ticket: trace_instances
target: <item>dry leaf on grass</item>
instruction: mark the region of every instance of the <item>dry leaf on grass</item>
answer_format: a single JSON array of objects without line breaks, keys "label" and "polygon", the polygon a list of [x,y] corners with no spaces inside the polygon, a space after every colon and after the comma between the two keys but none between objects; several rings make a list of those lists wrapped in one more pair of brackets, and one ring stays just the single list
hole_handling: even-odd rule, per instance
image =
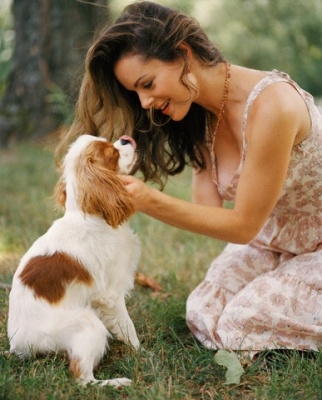
[{"label": "dry leaf on grass", "polygon": [[135,283],[141,286],[145,287],[150,288],[154,291],[161,291],[162,289],[162,287],[153,279],[146,276],[145,274],[141,273],[136,273],[135,276]]}]

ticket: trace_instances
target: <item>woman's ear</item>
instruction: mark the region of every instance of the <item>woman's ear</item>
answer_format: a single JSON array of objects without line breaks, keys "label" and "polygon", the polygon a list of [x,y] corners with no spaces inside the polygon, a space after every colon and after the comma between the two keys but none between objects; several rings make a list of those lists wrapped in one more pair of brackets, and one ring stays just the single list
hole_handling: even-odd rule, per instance
[{"label": "woman's ear", "polygon": [[185,67],[184,66],[185,73],[190,73],[191,71],[191,66],[193,59],[193,53],[190,46],[185,42],[184,41],[179,44],[178,44],[177,48],[179,49],[183,59]]},{"label": "woman's ear", "polygon": [[183,41],[176,47],[178,48],[182,51],[185,56],[186,59],[191,60],[192,56],[193,58],[193,53],[190,46],[185,42]]}]

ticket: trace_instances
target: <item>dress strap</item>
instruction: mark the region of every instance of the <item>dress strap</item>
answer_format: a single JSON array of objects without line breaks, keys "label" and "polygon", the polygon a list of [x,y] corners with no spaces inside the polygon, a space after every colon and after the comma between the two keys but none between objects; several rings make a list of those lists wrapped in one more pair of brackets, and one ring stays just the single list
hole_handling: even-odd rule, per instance
[{"label": "dress strap", "polygon": [[[274,70],[266,72],[267,76],[265,77],[255,85],[248,98],[246,104],[244,111],[243,118],[242,126],[243,148],[245,149],[247,146],[245,135],[246,128],[249,110],[251,106],[259,94],[267,87],[274,83],[279,82],[285,82],[291,84],[299,93],[306,102],[313,97],[302,89],[301,89],[297,83],[293,81],[287,73],[274,69]],[[309,110],[311,117],[312,117],[310,108]]]}]

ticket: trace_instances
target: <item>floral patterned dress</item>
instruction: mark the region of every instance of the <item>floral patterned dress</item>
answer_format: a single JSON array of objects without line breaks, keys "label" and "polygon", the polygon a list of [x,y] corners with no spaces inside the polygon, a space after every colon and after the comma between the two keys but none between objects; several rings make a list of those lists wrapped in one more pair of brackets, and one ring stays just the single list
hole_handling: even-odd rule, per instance
[{"label": "floral patterned dress", "polygon": [[220,255],[212,263],[203,282],[192,292],[187,301],[187,324],[192,332],[205,347],[212,349],[248,350],[252,355],[259,351],[267,349],[282,349],[317,350],[322,347],[322,116],[314,104],[312,96],[303,90],[284,73],[274,70],[256,85],[249,96],[244,112],[243,127],[244,146],[240,164],[233,179],[228,187],[221,187],[217,181],[216,164],[213,158],[213,179],[222,197],[227,200],[234,201],[236,189],[247,151],[247,144],[245,140],[245,129],[249,109],[256,98],[267,86],[279,82],[287,82],[295,88],[305,101],[311,117],[311,129],[307,138],[293,148],[287,175],[282,193],[273,211],[258,236],[250,243],[246,245],[228,244]]}]

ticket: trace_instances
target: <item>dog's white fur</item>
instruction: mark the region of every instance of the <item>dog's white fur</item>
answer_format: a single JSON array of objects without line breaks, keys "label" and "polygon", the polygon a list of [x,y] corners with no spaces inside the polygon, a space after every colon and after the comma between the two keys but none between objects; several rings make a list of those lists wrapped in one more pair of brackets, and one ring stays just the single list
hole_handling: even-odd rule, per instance
[{"label": "dog's white fur", "polygon": [[22,258],[14,276],[9,302],[8,335],[10,342],[10,352],[15,353],[22,357],[27,357],[35,353],[67,351],[70,361],[70,370],[73,376],[83,384],[92,383],[115,386],[129,385],[131,381],[125,378],[96,381],[93,374],[94,367],[98,365],[106,350],[108,337],[113,336],[137,348],[139,344],[135,328],[128,314],[125,302],[125,297],[133,287],[135,270],[138,262],[140,253],[138,239],[127,225],[126,221],[133,212],[133,205],[123,185],[117,177],[117,173],[128,174],[135,160],[135,142],[119,140],[112,145],[104,139],[82,134],[71,146],[64,160],[63,174],[57,185],[58,200],[65,205],[65,213],[63,217],[55,221],[46,233],[36,241]]}]

